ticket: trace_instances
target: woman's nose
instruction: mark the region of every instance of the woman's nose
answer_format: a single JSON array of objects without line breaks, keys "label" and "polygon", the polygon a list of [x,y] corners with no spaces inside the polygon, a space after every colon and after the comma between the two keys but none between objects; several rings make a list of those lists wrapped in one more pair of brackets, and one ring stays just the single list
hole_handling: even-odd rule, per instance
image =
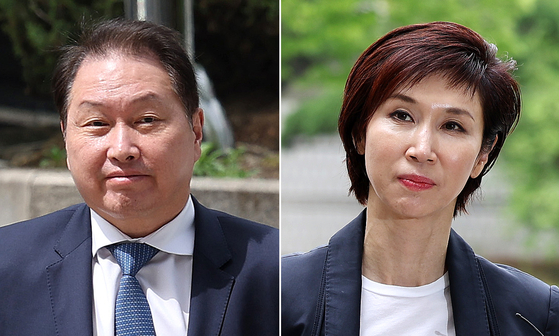
[{"label": "woman's nose", "polygon": [[434,138],[432,132],[426,128],[416,130],[416,131],[412,137],[410,144],[406,152],[406,157],[410,160],[420,163],[435,163],[437,160],[437,156],[434,150]]}]

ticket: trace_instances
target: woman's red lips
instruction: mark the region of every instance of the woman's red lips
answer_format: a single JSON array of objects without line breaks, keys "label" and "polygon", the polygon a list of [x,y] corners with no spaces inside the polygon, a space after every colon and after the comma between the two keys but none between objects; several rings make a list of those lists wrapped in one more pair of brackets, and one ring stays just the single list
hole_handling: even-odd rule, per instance
[{"label": "woman's red lips", "polygon": [[409,175],[404,175],[398,176],[399,180],[404,186],[413,191],[421,191],[429,189],[435,186],[435,182],[427,177],[411,174],[407,174]]}]

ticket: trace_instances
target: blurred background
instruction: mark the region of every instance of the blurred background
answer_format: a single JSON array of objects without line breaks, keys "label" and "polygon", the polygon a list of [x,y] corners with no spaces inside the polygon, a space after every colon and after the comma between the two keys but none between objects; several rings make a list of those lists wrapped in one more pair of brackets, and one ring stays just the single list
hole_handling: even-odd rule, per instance
[{"label": "blurred background", "polygon": [[[279,175],[279,5],[278,0],[168,0],[164,1],[142,0],[0,0],[0,167],[26,167],[65,168],[65,153],[58,120],[51,98],[50,79],[57,56],[57,49],[76,38],[81,23],[116,17],[143,17],[169,26],[183,33],[197,65],[199,81],[207,87],[205,106],[207,113],[206,119],[213,128],[205,128],[204,154],[195,168],[195,176],[246,177],[277,179]],[[214,108],[225,117],[212,123],[208,115]],[[228,140],[222,141],[223,134],[228,134]]]},{"label": "blurred background", "polygon": [[307,250],[326,243],[331,235],[356,216],[363,209],[348,192],[349,184],[343,160],[345,156],[336,128],[344,84],[351,67],[361,52],[381,36],[398,26],[431,21],[453,21],[470,27],[499,47],[499,57],[511,57],[518,62],[517,78],[523,91],[523,109],[520,123],[507,142],[495,168],[484,179],[480,193],[469,209],[470,214],[458,217],[453,226],[472,246],[476,252],[495,262],[511,264],[554,284],[559,284],[559,99],[559,2],[552,0],[324,0],[281,0],[281,78],[282,94],[281,221],[282,253]]}]

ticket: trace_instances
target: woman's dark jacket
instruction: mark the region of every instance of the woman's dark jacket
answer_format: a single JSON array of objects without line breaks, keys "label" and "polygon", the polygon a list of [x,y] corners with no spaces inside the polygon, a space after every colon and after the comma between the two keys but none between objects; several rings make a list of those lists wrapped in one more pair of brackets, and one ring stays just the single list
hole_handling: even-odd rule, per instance
[{"label": "woman's dark jacket", "polygon": [[[537,336],[542,334],[548,336],[559,336],[559,289],[509,266],[497,265],[475,254],[471,248],[456,232],[452,231],[449,240],[446,262],[450,280],[450,288],[456,336]],[[365,222],[365,210],[359,216],[333,236],[327,246],[320,247],[307,253],[289,255],[282,258],[282,335],[288,336],[295,335],[358,336],[360,326],[361,270]]]}]

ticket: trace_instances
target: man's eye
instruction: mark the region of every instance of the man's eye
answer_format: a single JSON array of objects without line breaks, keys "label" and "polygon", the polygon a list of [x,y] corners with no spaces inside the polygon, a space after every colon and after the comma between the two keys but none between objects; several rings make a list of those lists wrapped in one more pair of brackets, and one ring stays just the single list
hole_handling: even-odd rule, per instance
[{"label": "man's eye", "polygon": [[91,125],[95,127],[101,127],[107,125],[104,122],[100,121],[95,121],[91,122]]},{"label": "man's eye", "polygon": [[156,120],[155,119],[154,117],[145,117],[141,119],[141,122],[144,123],[152,123]]}]

